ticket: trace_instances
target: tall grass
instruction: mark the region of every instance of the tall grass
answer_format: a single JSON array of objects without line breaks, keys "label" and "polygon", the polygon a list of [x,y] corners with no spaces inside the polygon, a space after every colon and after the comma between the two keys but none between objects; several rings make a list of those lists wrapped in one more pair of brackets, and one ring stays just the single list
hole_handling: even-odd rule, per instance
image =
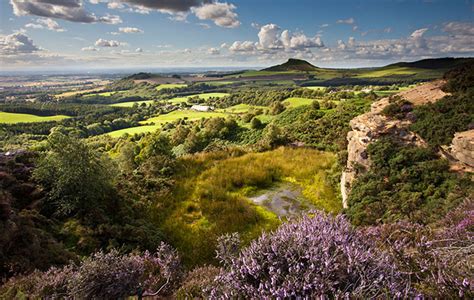
[{"label": "tall grass", "polygon": [[163,225],[163,230],[170,241],[182,253],[185,263],[192,265],[212,262],[215,254],[214,248],[216,239],[221,234],[231,232],[240,232],[245,244],[255,238],[264,230],[274,229],[280,222],[279,218],[273,213],[252,203],[246,196],[246,191],[270,188],[276,182],[290,181],[302,187],[304,196],[320,209],[332,212],[340,210],[336,193],[326,177],[331,167],[335,162],[334,154],[308,149],[281,148],[276,150],[262,153],[254,153],[238,156],[242,153],[233,153],[238,157],[227,157],[223,154],[202,155],[183,158],[179,184],[173,193],[173,210],[169,214]]}]

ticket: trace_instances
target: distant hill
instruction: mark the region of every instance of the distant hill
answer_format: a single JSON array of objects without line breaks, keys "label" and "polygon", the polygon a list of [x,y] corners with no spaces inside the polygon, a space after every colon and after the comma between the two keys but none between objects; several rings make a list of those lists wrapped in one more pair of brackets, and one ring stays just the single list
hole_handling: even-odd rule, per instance
[{"label": "distant hill", "polygon": [[139,73],[133,74],[125,78],[125,79],[140,80],[148,79],[152,77],[152,75],[151,73],[141,72]]},{"label": "distant hill", "polygon": [[383,68],[396,67],[418,68],[423,69],[451,69],[466,63],[474,62],[474,58],[456,58],[449,57],[445,58],[425,59],[413,62],[401,62],[388,65]]},{"label": "distant hill", "polygon": [[290,58],[288,61],[282,64],[270,67],[262,70],[263,71],[277,72],[290,71],[315,71],[319,70],[319,68],[315,66],[304,60]]}]

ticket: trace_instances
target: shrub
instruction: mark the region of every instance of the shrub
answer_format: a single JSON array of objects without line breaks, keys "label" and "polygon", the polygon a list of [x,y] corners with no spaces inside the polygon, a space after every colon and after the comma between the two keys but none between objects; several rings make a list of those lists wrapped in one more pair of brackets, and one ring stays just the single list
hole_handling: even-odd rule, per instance
[{"label": "shrub", "polygon": [[474,282],[472,278],[472,264],[474,237],[473,233],[474,225],[474,203],[471,199],[462,205],[447,216],[444,227],[435,229],[407,222],[400,222],[393,224],[387,224],[366,229],[367,238],[376,241],[379,247],[391,255],[397,268],[407,276],[419,293],[428,298],[446,299],[458,297],[469,299],[474,298]]},{"label": "shrub", "polygon": [[464,179],[449,171],[449,165],[447,161],[439,158],[435,152],[428,148],[422,148],[400,144],[391,138],[384,138],[374,143],[370,144],[367,150],[372,163],[370,171],[358,178],[354,184],[348,199],[349,206],[347,214],[354,225],[370,225],[408,220],[426,224],[438,220],[462,201],[469,189],[469,179]]},{"label": "shrub", "polygon": [[139,295],[143,296],[170,295],[177,288],[177,284],[181,281],[182,272],[179,258],[176,251],[169,246],[162,243],[155,253],[132,254],[122,255],[115,249],[108,253],[98,252],[87,258],[78,266],[73,264],[60,268],[54,268],[42,273],[37,271],[27,276],[11,279],[0,291],[0,296],[17,297],[21,295],[33,298],[68,298],[91,299],[120,299],[130,296]]},{"label": "shrub", "polygon": [[407,284],[402,280],[402,275],[393,265],[389,256],[378,250],[365,238],[354,230],[348,222],[341,216],[334,218],[317,212],[313,217],[303,217],[296,222],[284,224],[272,234],[264,234],[241,252],[239,256],[233,260],[229,268],[215,279],[221,283],[212,289],[212,299],[231,298],[339,298],[346,297],[359,298],[395,296],[399,297],[406,296],[408,292]]},{"label": "shrub", "polygon": [[183,280],[182,284],[175,294],[177,299],[208,299],[210,296],[210,291],[215,284],[215,278],[220,274],[220,269],[216,267],[212,266],[204,266],[202,267],[198,267],[191,271],[186,276]]}]

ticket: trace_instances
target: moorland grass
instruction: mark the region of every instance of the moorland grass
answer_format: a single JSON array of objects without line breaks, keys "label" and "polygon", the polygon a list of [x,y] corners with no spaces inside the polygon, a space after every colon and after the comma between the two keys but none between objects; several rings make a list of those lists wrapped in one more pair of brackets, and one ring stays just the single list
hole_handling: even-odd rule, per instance
[{"label": "moorland grass", "polygon": [[215,241],[219,235],[231,232],[239,232],[245,245],[262,232],[273,229],[280,223],[280,219],[273,213],[251,202],[246,196],[249,190],[255,191],[268,188],[280,182],[291,182],[301,186],[304,195],[316,208],[335,213],[340,212],[342,208],[336,192],[329,182],[328,175],[336,157],[330,153],[309,149],[280,148],[269,152],[246,154],[238,157],[220,158],[213,158],[216,154],[203,154],[186,157],[181,159],[183,166],[178,174],[180,180],[173,193],[161,201],[172,201],[172,211],[159,210],[160,215],[165,218],[162,230],[182,254],[185,262],[196,264],[214,262]]}]

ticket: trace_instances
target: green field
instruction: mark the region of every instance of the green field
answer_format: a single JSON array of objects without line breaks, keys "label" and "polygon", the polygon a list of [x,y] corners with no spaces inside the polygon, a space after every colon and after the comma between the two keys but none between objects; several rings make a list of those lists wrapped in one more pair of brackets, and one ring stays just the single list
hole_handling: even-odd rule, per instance
[{"label": "green field", "polygon": [[179,119],[185,119],[191,121],[198,120],[204,118],[223,117],[227,117],[229,114],[218,112],[202,112],[190,110],[177,110],[166,114],[160,115],[156,117],[151,118],[141,122],[140,123],[146,126],[140,126],[128,128],[124,129],[113,131],[106,134],[112,137],[119,137],[127,133],[133,135],[133,134],[142,133],[152,132],[158,129],[163,125],[170,122],[173,122]]},{"label": "green field", "polygon": [[160,85],[156,87],[156,90],[169,89],[175,89],[180,88],[187,87],[187,84],[160,84]]},{"label": "green field", "polygon": [[290,108],[298,107],[304,105],[309,105],[314,101],[319,101],[315,99],[304,98],[296,97],[290,97],[292,98],[287,98],[287,99],[283,101],[283,104]]},{"label": "green field", "polygon": [[221,86],[231,84],[232,84],[236,81],[209,81],[205,82],[201,82],[206,84],[208,85],[215,86]]},{"label": "green field", "polygon": [[184,119],[192,121],[194,120],[198,120],[202,118],[223,117],[229,116],[227,114],[219,112],[202,112],[190,110],[177,110],[166,114],[160,115],[141,122],[143,124],[149,124],[153,123],[156,125],[162,125],[166,123],[175,121],[179,119]]},{"label": "green field", "polygon": [[28,114],[16,113],[0,112],[0,123],[14,124],[15,123],[27,123],[38,122],[55,121],[59,121],[71,117],[63,115],[49,116],[40,116]]},{"label": "green field", "polygon": [[224,109],[220,109],[216,111],[222,112],[233,113],[237,114],[246,113],[250,110],[253,109],[261,109],[263,110],[268,108],[269,107],[261,106],[254,106],[247,104],[238,104]]},{"label": "green field", "polygon": [[112,136],[110,137],[117,138],[122,136],[125,134],[131,134],[129,135],[144,133],[153,132],[160,128],[162,126],[156,125],[147,125],[145,126],[140,126],[128,128],[123,129],[114,131],[107,133],[107,135]]},{"label": "green field", "polygon": [[166,100],[167,101],[173,104],[185,103],[189,100],[187,99],[190,98],[197,96],[202,99],[205,100],[207,100],[211,98],[217,98],[224,97],[230,95],[227,93],[203,93],[201,94],[196,94],[190,95],[183,97],[178,97]]},{"label": "green field", "polygon": [[83,97],[87,98],[88,97],[93,97],[97,96],[108,97],[118,94],[121,94],[126,92],[128,91],[124,90],[122,91],[115,91],[109,92],[95,93],[84,95]]},{"label": "green field", "polygon": [[325,91],[326,89],[326,87],[320,86],[306,86],[305,88],[312,90],[314,90]]},{"label": "green field", "polygon": [[136,102],[138,105],[142,105],[140,104],[144,103],[148,105],[154,102],[154,100],[150,100],[146,101],[137,101],[125,102],[112,104],[109,106],[118,107],[133,107],[133,106]]}]

